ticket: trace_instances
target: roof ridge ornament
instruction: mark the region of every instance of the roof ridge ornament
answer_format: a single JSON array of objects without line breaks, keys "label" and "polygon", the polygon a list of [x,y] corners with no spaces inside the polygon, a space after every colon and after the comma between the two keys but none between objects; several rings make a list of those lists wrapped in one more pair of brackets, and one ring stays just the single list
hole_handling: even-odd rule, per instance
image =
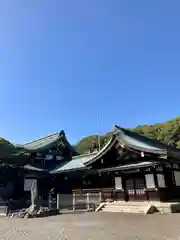
[{"label": "roof ridge ornament", "polygon": [[65,131],[63,130],[61,130],[59,134],[59,136],[65,136]]},{"label": "roof ridge ornament", "polygon": [[117,125],[115,124],[113,124],[113,128],[116,128]]}]

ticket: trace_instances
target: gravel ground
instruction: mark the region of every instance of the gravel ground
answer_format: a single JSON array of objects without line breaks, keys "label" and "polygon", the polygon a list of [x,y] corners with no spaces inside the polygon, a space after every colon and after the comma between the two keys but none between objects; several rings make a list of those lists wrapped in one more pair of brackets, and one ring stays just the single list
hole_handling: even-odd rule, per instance
[{"label": "gravel ground", "polygon": [[64,214],[56,216],[38,219],[15,219],[0,218],[0,239],[7,240],[32,240],[59,240],[63,239],[80,240],[98,240],[107,239],[111,240],[134,239],[150,240],[161,239],[180,239],[180,214],[176,214],[162,215],[158,213],[156,214],[144,216],[140,215],[126,215],[119,213],[107,213],[91,213],[69,214]]}]

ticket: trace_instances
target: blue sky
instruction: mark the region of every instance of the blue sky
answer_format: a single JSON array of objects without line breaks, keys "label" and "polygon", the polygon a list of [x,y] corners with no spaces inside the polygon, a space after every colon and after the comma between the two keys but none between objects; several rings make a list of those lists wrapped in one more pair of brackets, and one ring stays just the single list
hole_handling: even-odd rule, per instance
[{"label": "blue sky", "polygon": [[[114,123],[118,124],[124,127],[132,127],[142,124],[149,124],[168,120],[180,114],[180,33],[179,29],[180,23],[180,1],[153,0],[149,1],[139,0],[111,0],[93,0],[89,1],[79,0],[8,0],[0,2],[0,113],[0,135],[14,142],[21,143],[63,129],[67,134],[69,140],[73,143],[85,136],[97,133],[104,133],[112,128]],[[97,119],[99,114],[99,124]]]}]

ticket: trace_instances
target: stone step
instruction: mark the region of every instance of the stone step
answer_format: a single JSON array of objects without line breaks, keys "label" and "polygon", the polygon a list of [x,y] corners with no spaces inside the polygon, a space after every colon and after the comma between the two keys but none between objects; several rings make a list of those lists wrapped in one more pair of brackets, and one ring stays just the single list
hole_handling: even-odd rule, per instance
[{"label": "stone step", "polygon": [[114,204],[116,205],[112,204],[105,204],[106,207],[112,207],[117,208],[130,207],[146,207],[151,205],[153,204],[142,205],[138,205],[134,204],[130,205],[126,204],[122,205]]},{"label": "stone step", "polygon": [[138,206],[104,206],[104,208],[109,209],[124,209],[128,208],[129,210],[129,208],[134,209],[138,208],[139,209],[144,209],[151,206],[152,205],[147,205],[149,206],[140,206],[142,207]]},{"label": "stone step", "polygon": [[135,208],[129,207],[131,208],[125,207],[127,208],[105,208],[101,211],[106,212],[115,212],[130,213],[136,213],[145,214],[149,211],[148,210],[147,208],[143,208],[133,207]]},{"label": "stone step", "polygon": [[129,210],[129,208],[134,209],[136,208],[141,209],[145,209],[151,207],[149,206],[153,206],[151,204],[143,205],[134,205],[136,204],[130,205],[115,205],[111,204],[113,205],[104,205],[104,208],[110,209],[108,208],[115,209],[124,209],[128,208]]},{"label": "stone step", "polygon": [[106,203],[101,210],[101,211],[106,212],[114,212],[131,213],[136,213],[147,214],[152,213],[156,211],[158,210],[153,206],[154,205],[148,203],[140,205],[138,204],[132,203],[134,204],[125,204],[123,205],[111,203]]},{"label": "stone step", "polygon": [[131,201],[127,202],[125,201],[122,201],[118,202],[113,202],[109,203],[111,202],[106,203],[106,205],[110,205],[125,206],[123,205],[128,206],[132,206],[134,205],[139,206],[143,206],[141,205],[146,206],[151,204],[155,204],[157,202],[152,202],[144,201],[140,202],[142,201],[137,202],[139,201]]},{"label": "stone step", "polygon": [[180,204],[173,204],[168,206],[162,205],[157,206],[157,208],[160,213],[179,213],[180,211]]},{"label": "stone step", "polygon": [[5,206],[0,206],[0,216],[6,216],[7,212],[7,207]]},{"label": "stone step", "polygon": [[101,203],[101,207],[100,204],[98,209],[97,207],[97,211],[112,212],[118,212],[144,213],[150,213],[159,211],[161,213],[167,213],[180,212],[180,202],[171,202],[173,203],[167,202],[163,202],[155,201],[149,202],[131,201],[127,202],[123,201],[118,201],[120,202],[109,202]]},{"label": "stone step", "polygon": [[138,209],[129,209],[131,208],[127,209],[118,209],[120,210],[114,209],[106,209],[106,208],[101,211],[103,212],[112,212],[127,213],[133,213],[146,214],[146,211]]},{"label": "stone step", "polygon": [[180,204],[180,202],[168,202],[152,201],[115,201],[113,202],[106,202],[106,204],[121,205],[125,205],[123,204],[128,205],[145,205],[152,204],[157,205],[155,204],[167,206],[168,205],[176,204]]}]

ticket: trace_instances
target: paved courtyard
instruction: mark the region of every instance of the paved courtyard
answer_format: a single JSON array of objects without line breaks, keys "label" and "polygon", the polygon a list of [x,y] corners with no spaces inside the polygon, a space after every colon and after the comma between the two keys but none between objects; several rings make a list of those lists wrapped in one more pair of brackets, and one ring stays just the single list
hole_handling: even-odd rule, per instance
[{"label": "paved courtyard", "polygon": [[145,240],[152,239],[180,239],[180,214],[160,215],[159,213],[145,216],[133,215],[123,215],[119,213],[82,213],[80,214],[66,214],[40,219],[12,219],[0,218],[0,239],[7,240],[44,240],[44,239],[53,240],[69,239],[74,240],[98,240],[107,239],[111,240],[132,239],[141,239]]}]

